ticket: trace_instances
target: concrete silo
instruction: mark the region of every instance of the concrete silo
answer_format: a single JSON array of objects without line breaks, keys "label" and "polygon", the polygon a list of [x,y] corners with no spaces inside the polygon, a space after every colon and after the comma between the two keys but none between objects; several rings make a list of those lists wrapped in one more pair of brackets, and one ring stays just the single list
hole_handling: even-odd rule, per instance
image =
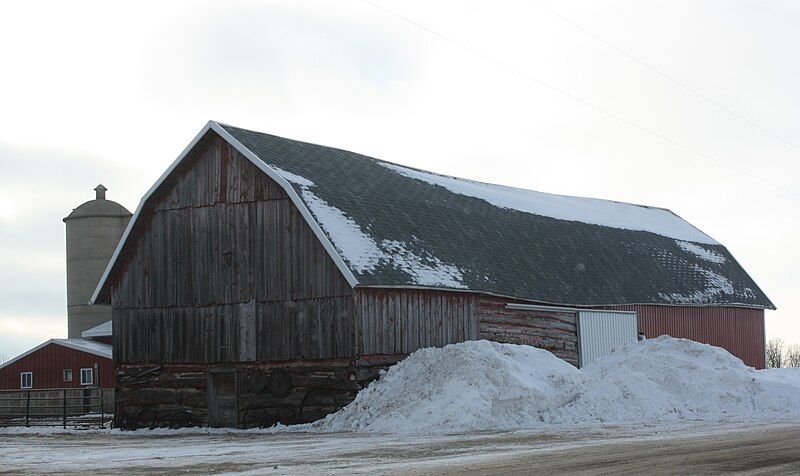
[{"label": "concrete silo", "polygon": [[89,305],[89,301],[132,215],[127,209],[118,203],[105,198],[106,188],[101,184],[95,188],[96,198],[77,207],[63,220],[66,225],[67,287],[68,322],[68,338],[80,338],[82,332],[112,319],[110,306]]}]

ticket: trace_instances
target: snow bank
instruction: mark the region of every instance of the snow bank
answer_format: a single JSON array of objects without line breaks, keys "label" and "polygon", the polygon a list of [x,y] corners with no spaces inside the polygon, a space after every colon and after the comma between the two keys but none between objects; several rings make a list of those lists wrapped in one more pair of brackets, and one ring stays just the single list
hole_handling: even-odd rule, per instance
[{"label": "snow bank", "polygon": [[772,371],[756,371],[722,349],[682,339],[662,337],[618,348],[607,357],[579,370],[543,350],[528,346],[476,341],[418,350],[359,393],[351,405],[311,425],[320,431],[343,431],[408,433],[451,433],[474,430],[526,429],[558,424],[737,419],[773,419],[800,416],[800,373],[791,374]]}]

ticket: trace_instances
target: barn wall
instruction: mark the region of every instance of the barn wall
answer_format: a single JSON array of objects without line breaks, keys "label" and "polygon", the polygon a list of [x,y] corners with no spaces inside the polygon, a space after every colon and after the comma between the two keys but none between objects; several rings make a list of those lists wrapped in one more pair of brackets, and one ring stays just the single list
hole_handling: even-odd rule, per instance
[{"label": "barn wall", "polygon": [[184,162],[148,201],[121,257],[120,272],[111,278],[115,356],[120,363],[199,363],[344,357],[355,354],[352,289],[283,189],[215,134],[209,133]]},{"label": "barn wall", "polygon": [[362,355],[381,354],[406,354],[425,347],[439,347],[449,344],[470,340],[485,339],[499,342],[532,345],[549,351],[574,365],[578,364],[577,313],[563,310],[517,310],[505,308],[507,303],[518,301],[479,294],[462,292],[384,288],[359,288],[355,298],[356,316],[359,327],[358,334],[362,347]]},{"label": "barn wall", "polygon": [[358,328],[358,339],[361,345],[361,355],[385,354],[408,354],[420,348],[431,347],[441,347],[448,344],[477,339],[478,332],[476,295],[471,293],[426,290],[359,288],[355,300],[355,311]]},{"label": "barn wall", "polygon": [[[83,387],[80,383],[80,368],[92,368],[96,362],[99,366],[99,386],[108,388],[114,386],[114,370],[112,360],[55,344],[50,344],[0,370],[0,389],[5,390],[20,389],[20,372],[33,372],[33,389],[62,388],[79,388]],[[73,369],[73,378],[71,382],[63,382],[63,369]]]},{"label": "barn wall", "polygon": [[576,366],[579,365],[577,325],[577,313],[563,310],[525,310],[509,309],[505,306],[510,302],[522,302],[488,296],[481,296],[478,301],[479,338],[506,343],[531,345],[551,352],[558,357]]},{"label": "barn wall", "polygon": [[[117,409],[114,425],[124,428],[134,428],[154,426],[183,426],[190,423],[184,420],[188,414],[195,419],[194,424],[208,425],[208,371],[215,368],[232,369],[236,371],[238,395],[237,401],[238,427],[270,427],[278,423],[291,424],[312,422],[338,410],[352,401],[358,392],[378,376],[378,372],[403,359],[403,355],[351,359],[328,359],[311,361],[238,363],[228,364],[171,364],[159,366],[122,365],[117,367],[117,387],[127,389],[116,394]],[[289,375],[287,394],[276,395],[271,382],[277,372]],[[260,372],[267,376],[267,384],[263,389],[252,385],[253,375]]]},{"label": "barn wall", "polygon": [[[355,356],[354,342],[353,299],[349,296],[288,301],[252,302],[254,311],[247,311],[248,303],[198,307],[185,306],[162,308],[128,309],[114,309],[115,319],[126,324],[114,332],[115,350],[125,357],[124,363],[200,363],[254,361],[285,361],[297,359],[318,359]],[[248,358],[242,335],[248,326],[249,315],[252,320],[250,327],[255,331],[250,343],[253,349]]]},{"label": "barn wall", "polygon": [[613,309],[637,311],[639,332],[644,332],[647,337],[655,337],[661,335],[684,338],[724,348],[750,366],[760,369],[765,368],[765,343],[764,310],[760,309],[728,307],[657,306],[653,305],[627,305],[608,307]]}]

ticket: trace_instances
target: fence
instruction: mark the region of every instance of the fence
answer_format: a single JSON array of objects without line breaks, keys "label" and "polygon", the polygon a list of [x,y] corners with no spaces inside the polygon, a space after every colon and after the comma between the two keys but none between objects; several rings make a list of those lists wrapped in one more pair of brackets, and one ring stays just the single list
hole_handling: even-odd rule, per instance
[{"label": "fence", "polygon": [[103,428],[106,420],[103,389],[94,387],[87,388],[64,388],[60,389],[0,391],[0,426],[60,426],[65,429],[69,426],[86,428],[93,427]]}]

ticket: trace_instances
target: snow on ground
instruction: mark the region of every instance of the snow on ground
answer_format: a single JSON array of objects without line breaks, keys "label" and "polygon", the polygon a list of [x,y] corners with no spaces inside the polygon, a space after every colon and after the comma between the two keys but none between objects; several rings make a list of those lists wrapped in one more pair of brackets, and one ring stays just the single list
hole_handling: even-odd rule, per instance
[{"label": "snow on ground", "polygon": [[[202,430],[77,431],[49,434],[30,429],[27,434],[0,429],[0,473],[17,474],[45,473],[54,474],[278,474],[460,474],[482,468],[481,474],[516,472],[527,474],[533,471],[544,473],[606,472],[646,473],[654,467],[676,468],[675,473],[686,473],[733,471],[737,468],[769,470],[769,464],[747,455],[747,450],[772,459],[787,473],[786,462],[798,460],[796,448],[786,445],[800,436],[800,424],[787,422],[731,423],[704,423],[692,422],[657,425],[548,427],[542,430],[507,432],[476,432],[454,435],[386,435],[347,433],[266,433],[262,430]],[[728,466],[712,471],[705,460],[699,465],[680,467],[692,453],[706,454],[710,462],[742,458],[741,466]],[[670,457],[653,461],[661,449],[666,449]],[[638,467],[619,468],[632,461],[642,461]],[[506,467],[510,460],[518,463]]]},{"label": "snow on ground", "polygon": [[723,349],[682,339],[663,336],[615,349],[609,356],[579,370],[543,350],[528,346],[476,341],[418,350],[359,393],[353,403],[309,427],[319,431],[379,432],[405,434],[465,432],[475,430],[537,429],[552,425],[682,421],[764,420],[800,417],[800,374],[795,371],[755,371]]},{"label": "snow on ground", "polygon": [[[795,442],[800,430],[800,369],[753,370],[724,350],[686,340],[661,337],[615,349],[610,355],[580,370],[535,347],[476,341],[417,351],[361,392],[353,403],[341,411],[311,425],[245,430],[197,428],[128,431],[112,430],[63,430],[59,428],[0,428],[0,472],[20,473],[43,472],[78,474],[124,472],[163,474],[186,472],[240,474],[425,473],[484,468],[484,472],[529,471],[537,465],[564,472],[619,468],[631,460],[644,462],[627,472],[640,473],[652,468],[651,458],[664,448],[660,467],[680,468],[676,472],[710,472],[757,468],[790,471],[800,463]],[[739,458],[737,465],[712,466]],[[688,457],[696,459],[694,465],[682,467]]]}]

